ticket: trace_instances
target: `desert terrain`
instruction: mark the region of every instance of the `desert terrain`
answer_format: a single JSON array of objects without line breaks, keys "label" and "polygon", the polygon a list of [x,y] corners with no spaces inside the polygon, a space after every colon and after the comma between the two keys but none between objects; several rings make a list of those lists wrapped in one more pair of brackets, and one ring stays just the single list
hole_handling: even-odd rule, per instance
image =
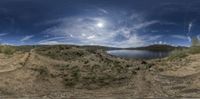
[{"label": "desert terrain", "polygon": [[68,46],[59,45],[55,46],[43,46],[14,48],[17,50],[11,54],[0,53],[0,98],[6,98],[13,99],[17,98],[32,99],[53,99],[68,98],[72,99],[83,98],[95,99],[96,98],[109,99],[136,98],[200,98],[200,54],[189,54],[183,58],[181,58],[170,60],[168,58],[148,60],[144,60],[126,59],[113,56],[107,54],[104,49],[93,49],[85,47],[75,46]]}]

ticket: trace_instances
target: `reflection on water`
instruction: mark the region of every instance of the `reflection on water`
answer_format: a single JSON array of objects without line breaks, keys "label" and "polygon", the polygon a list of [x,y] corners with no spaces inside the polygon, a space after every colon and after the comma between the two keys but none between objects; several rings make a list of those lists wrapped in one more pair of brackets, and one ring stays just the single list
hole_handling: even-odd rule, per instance
[{"label": "reflection on water", "polygon": [[111,50],[106,52],[108,53],[108,54],[120,57],[127,58],[142,59],[150,59],[163,58],[169,55],[169,52],[157,51],[156,52],[154,51],[140,50]]}]

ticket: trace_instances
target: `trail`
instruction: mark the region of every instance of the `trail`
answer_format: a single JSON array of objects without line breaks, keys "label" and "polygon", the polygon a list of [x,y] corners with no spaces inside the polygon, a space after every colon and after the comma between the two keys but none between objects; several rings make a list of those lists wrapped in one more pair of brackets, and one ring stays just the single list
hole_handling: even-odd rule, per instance
[{"label": "trail", "polygon": [[161,85],[163,91],[168,94],[168,96],[174,97],[173,96],[179,97],[177,96],[184,97],[195,97],[199,98],[200,96],[200,63],[199,58],[200,60],[200,54],[196,54],[198,55],[192,55],[188,57],[187,58],[188,62],[186,65],[178,66],[176,66],[172,65],[169,69],[164,71],[165,72],[159,73],[156,77],[156,83]]},{"label": "trail", "polygon": [[0,61],[3,61],[0,64],[0,73],[6,73],[14,71],[22,68],[26,66],[26,64],[32,63],[33,65],[33,63],[36,64],[36,63],[43,64],[41,63],[50,64],[65,64],[68,62],[57,60],[56,60],[46,57],[39,55],[36,53],[35,52],[33,48],[31,51],[24,54],[15,55],[10,58],[6,59],[1,59]]},{"label": "trail", "polygon": [[[30,52],[28,53],[23,54],[25,55],[19,55],[11,57],[13,58],[7,59],[8,62],[6,64],[5,62],[2,64],[1,62],[0,66],[1,70],[0,68],[0,73],[2,73],[11,72],[21,68],[25,66],[31,54]],[[19,58],[18,56],[23,56]],[[6,60],[1,60],[1,61],[5,61]]]}]

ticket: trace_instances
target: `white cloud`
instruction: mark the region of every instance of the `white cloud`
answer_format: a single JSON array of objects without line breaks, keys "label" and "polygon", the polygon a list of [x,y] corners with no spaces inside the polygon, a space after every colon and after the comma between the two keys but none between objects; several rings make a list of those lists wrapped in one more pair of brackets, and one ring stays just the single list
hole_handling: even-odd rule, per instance
[{"label": "white cloud", "polygon": [[102,8],[97,9],[101,12],[105,14],[109,14],[110,13],[106,10]]},{"label": "white cloud", "polygon": [[160,22],[155,20],[153,21],[146,22],[138,24],[137,24],[132,28],[136,29],[140,29],[151,25],[157,23],[158,23]]},{"label": "white cloud", "polygon": [[42,40],[39,42],[38,43],[46,42],[49,41],[61,39],[68,39],[65,37],[54,37],[50,38]]},{"label": "white cloud", "polygon": [[190,34],[193,24],[193,22],[191,22],[190,24],[189,22],[188,29],[188,36]]},{"label": "white cloud", "polygon": [[8,35],[8,33],[0,33],[0,36],[4,36]]},{"label": "white cloud", "polygon": [[197,36],[198,40],[200,40],[200,34],[198,35]]},{"label": "white cloud", "polygon": [[1,45],[13,45],[15,44],[7,43],[1,43]]},{"label": "white cloud", "polygon": [[[44,31],[43,30],[43,34],[47,34],[55,37],[48,39],[39,42],[37,43],[42,44],[46,42],[51,41],[52,44],[61,43],[67,44],[71,43],[81,45],[87,45],[91,44],[96,45],[113,46],[120,47],[134,47],[146,45],[151,41],[159,38],[162,36],[156,35],[158,36],[144,35],[140,35],[137,30],[143,29],[149,26],[160,22],[156,20],[148,21],[141,21],[140,18],[142,17],[136,17],[140,19],[137,20],[134,16],[134,22],[129,26],[119,24],[125,19],[121,19],[120,23],[114,23],[107,19],[102,17],[73,17],[67,18],[66,18],[50,21],[46,23],[50,24],[55,23],[59,23],[59,25],[49,28]],[[120,35],[124,37],[125,37],[125,39],[119,42],[113,40],[118,36],[116,35]],[[95,27],[99,22],[104,23],[104,28]],[[135,16],[140,16],[136,14],[135,14]],[[132,18],[130,18],[129,22]]]},{"label": "white cloud", "polygon": [[188,36],[189,37],[187,37],[189,42],[192,42],[192,38]]},{"label": "white cloud", "polygon": [[55,41],[45,41],[38,44],[43,45],[54,45],[61,44],[61,42]]},{"label": "white cloud", "polygon": [[158,23],[161,25],[177,25],[177,24],[173,22],[171,22],[163,21],[165,22],[161,21]]},{"label": "white cloud", "polygon": [[192,40],[190,36],[178,35],[171,35],[172,39],[173,38],[184,40],[189,40],[187,41],[192,42]]},{"label": "white cloud", "polygon": [[88,36],[87,39],[95,39],[96,36],[94,35],[90,35],[92,36]]},{"label": "white cloud", "polygon": [[162,44],[160,45],[165,44],[170,44],[164,41],[158,41],[153,43],[154,44]]},{"label": "white cloud", "polygon": [[187,36],[181,35],[172,35],[171,37],[179,39],[187,40],[189,38]]},{"label": "white cloud", "polygon": [[19,41],[23,42],[29,40],[35,36],[33,35],[29,35],[24,37]]},{"label": "white cloud", "polygon": [[178,39],[187,40],[190,42],[191,42],[191,37],[182,35],[172,35],[171,37]]}]

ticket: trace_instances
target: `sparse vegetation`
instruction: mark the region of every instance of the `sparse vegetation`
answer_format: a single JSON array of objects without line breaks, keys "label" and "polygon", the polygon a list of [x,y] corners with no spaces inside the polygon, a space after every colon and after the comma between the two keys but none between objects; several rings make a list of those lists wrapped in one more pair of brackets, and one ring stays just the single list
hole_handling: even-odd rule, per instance
[{"label": "sparse vegetation", "polygon": [[[172,91],[178,93],[182,97],[181,91],[189,88],[191,84],[194,80],[190,79],[194,79],[198,80],[195,83],[200,80],[195,76],[191,76],[192,72],[197,75],[196,71],[191,71],[194,69],[191,69],[188,79],[184,77],[175,77],[178,75],[184,75],[186,74],[178,71],[182,66],[187,67],[192,65],[185,64],[184,61],[188,62],[185,57],[195,53],[199,53],[199,47],[193,47],[186,49],[180,50],[176,50],[168,57],[175,61],[171,61],[161,59],[157,60],[136,60],[119,58],[108,55],[102,50],[99,49],[91,51],[85,48],[72,46],[73,47],[65,46],[45,46],[41,47],[37,47],[37,49],[30,52],[30,57],[25,64],[15,61],[20,57],[22,57],[24,53],[17,53],[12,56],[18,56],[14,59],[5,59],[5,61],[11,62],[14,60],[15,64],[25,66],[13,71],[15,72],[7,72],[1,75],[2,81],[0,81],[2,91],[11,92],[18,95],[25,94],[32,95],[32,93],[37,95],[41,93],[51,93],[52,91],[59,94],[63,92],[69,92],[70,95],[70,91],[76,92],[83,91],[89,91],[90,95],[93,94],[100,94],[95,92],[101,90],[101,94],[107,94],[107,92],[112,92],[108,94],[113,94],[113,92],[120,93],[120,95],[126,92],[132,96],[140,96],[144,94],[147,96],[151,93],[151,96],[166,96],[166,93],[159,93],[164,90],[168,94],[176,96],[177,95],[170,92]],[[184,87],[185,89],[175,89],[181,85],[185,85]],[[170,75],[166,74],[165,75],[166,71],[170,71]],[[195,69],[198,68],[199,65],[194,65]],[[164,83],[170,83],[164,87],[163,85]],[[178,59],[182,59],[183,57],[183,61],[176,61]],[[22,47],[15,50],[19,51]],[[30,47],[26,47],[28,52],[29,48]],[[184,72],[185,69],[180,69]],[[16,90],[12,91],[14,87]],[[160,74],[161,71],[164,74]],[[16,76],[12,76],[16,73]],[[167,89],[168,87],[173,89]],[[86,93],[80,93],[84,95]],[[176,72],[179,72],[177,75]],[[3,58],[0,60],[4,60]]]},{"label": "sparse vegetation", "polygon": [[5,46],[0,46],[0,53],[6,54],[7,55],[11,55],[16,51],[14,47],[10,46],[9,46],[3,45]]},{"label": "sparse vegetation", "polygon": [[[154,89],[154,87],[150,87],[154,81],[154,74],[158,76],[160,72],[165,72],[167,69],[170,70],[171,66],[176,66],[177,63],[180,67],[186,65],[182,62],[187,58],[183,58],[192,54],[199,53],[199,47],[196,46],[194,47],[176,50],[172,52],[172,54],[167,58],[170,60],[176,60],[174,61],[163,60],[161,59],[156,61],[154,60],[137,60],[118,58],[113,56],[107,55],[104,51],[100,49],[92,50],[92,51],[88,49],[83,47],[69,46],[63,46],[59,45],[57,46],[43,46],[33,47],[29,46],[23,47],[10,47],[15,49],[15,51],[19,51],[24,48],[26,49],[20,52],[23,52],[15,54],[21,54],[24,52],[32,51],[30,53],[32,53],[31,57],[32,58],[28,59],[27,65],[19,62],[18,65],[24,65],[25,68],[18,69],[19,73],[17,76],[20,74],[24,75],[22,77],[18,77],[19,80],[17,82],[22,82],[26,86],[28,86],[26,90],[30,91],[34,90],[36,94],[40,90],[45,90],[42,92],[47,92],[57,90],[69,90],[73,88],[75,90],[79,89],[84,90],[100,90],[118,88],[124,88],[128,87],[135,92],[137,92],[138,88],[144,92],[152,92],[144,90]],[[155,84],[161,85],[160,82],[166,82],[161,79],[157,78],[157,83]],[[7,82],[11,87],[16,86],[11,82]],[[14,77],[10,81],[16,82]],[[32,47],[37,49],[35,50],[31,51]],[[180,59],[182,61],[175,61]],[[23,93],[27,93],[26,92],[22,90]],[[0,83],[4,84],[4,82],[0,82]],[[173,87],[173,84],[169,85]],[[163,89],[158,89],[159,91]],[[47,58],[50,57],[51,59]],[[31,87],[31,89],[28,88]]]},{"label": "sparse vegetation", "polygon": [[196,54],[200,53],[200,46],[194,46],[190,48],[189,51],[190,54]]},{"label": "sparse vegetation", "polygon": [[39,54],[50,57],[54,59],[63,60],[70,60],[80,58],[84,56],[85,55],[89,54],[89,52],[83,49],[80,49],[76,47],[72,47],[59,45],[58,46],[50,47],[51,46],[41,47],[37,48],[36,50]]},{"label": "sparse vegetation", "polygon": [[[113,62],[107,63],[96,61],[95,64],[85,64],[85,61],[79,66],[71,64],[64,65],[58,66],[56,66],[60,68],[58,69],[61,70],[63,74],[61,75],[63,75],[64,83],[66,87],[74,87],[85,88],[89,89],[100,88],[104,86],[115,85],[115,83],[120,84],[122,84],[123,81],[131,78],[131,76],[135,75],[135,71],[134,73],[136,67],[135,67],[130,64],[126,64],[128,63],[123,64],[120,62],[116,60],[113,60]],[[128,67],[125,67],[126,66]]]},{"label": "sparse vegetation", "polygon": [[179,50],[181,49],[177,50],[172,51],[172,52],[168,58],[170,60],[180,59],[186,57],[190,54],[196,54],[200,53],[200,41],[195,37],[193,37],[192,42],[192,46],[190,48]]},{"label": "sparse vegetation", "polygon": [[189,53],[194,54],[200,53],[200,42],[198,38],[197,37],[193,37],[192,40],[192,45],[190,49],[189,48]]},{"label": "sparse vegetation", "polygon": [[192,40],[192,47],[195,47],[200,46],[200,42],[198,38],[197,37],[193,37]]},{"label": "sparse vegetation", "polygon": [[184,58],[191,54],[196,54],[200,53],[200,46],[193,46],[187,49],[180,50],[176,50],[172,51],[168,58],[170,60],[172,60]]},{"label": "sparse vegetation", "polygon": [[175,50],[171,52],[168,58],[170,60],[180,59],[188,56],[188,50],[186,49],[184,50]]}]

